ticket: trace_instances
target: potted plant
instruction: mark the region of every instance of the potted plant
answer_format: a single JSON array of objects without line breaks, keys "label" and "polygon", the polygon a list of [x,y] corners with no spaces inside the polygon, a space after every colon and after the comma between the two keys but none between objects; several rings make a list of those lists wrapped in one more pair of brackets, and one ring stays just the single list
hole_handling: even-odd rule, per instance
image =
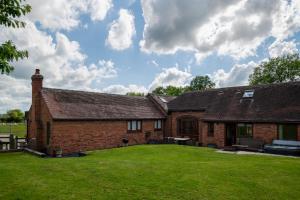
[{"label": "potted plant", "polygon": [[62,157],[62,149],[59,147],[57,147],[55,151],[56,153],[55,152],[56,156],[57,157]]}]

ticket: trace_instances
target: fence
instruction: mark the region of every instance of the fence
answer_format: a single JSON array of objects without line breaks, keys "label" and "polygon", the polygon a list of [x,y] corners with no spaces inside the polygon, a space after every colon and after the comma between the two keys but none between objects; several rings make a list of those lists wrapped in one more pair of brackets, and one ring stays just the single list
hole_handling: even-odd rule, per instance
[{"label": "fence", "polygon": [[17,149],[21,149],[25,147],[26,147],[27,141],[26,143],[26,138],[22,137],[15,136],[12,134],[8,135],[0,135],[0,151],[5,151]]}]

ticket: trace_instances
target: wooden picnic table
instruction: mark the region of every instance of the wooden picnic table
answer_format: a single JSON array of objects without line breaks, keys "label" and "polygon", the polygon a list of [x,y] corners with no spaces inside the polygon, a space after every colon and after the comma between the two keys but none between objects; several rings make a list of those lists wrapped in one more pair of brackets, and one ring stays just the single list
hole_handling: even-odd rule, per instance
[{"label": "wooden picnic table", "polygon": [[187,141],[191,140],[191,138],[181,138],[175,137],[174,140],[177,144],[181,145],[185,145]]}]

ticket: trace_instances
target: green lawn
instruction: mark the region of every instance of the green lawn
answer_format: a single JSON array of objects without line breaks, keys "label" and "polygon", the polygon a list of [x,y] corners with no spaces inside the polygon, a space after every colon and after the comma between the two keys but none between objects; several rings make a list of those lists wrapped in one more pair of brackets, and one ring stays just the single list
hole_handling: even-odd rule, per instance
[{"label": "green lawn", "polygon": [[56,199],[135,199],[261,199],[300,199],[300,158],[274,157],[270,156],[238,155],[216,153],[214,149],[174,145],[141,145],[131,147],[111,149],[91,152],[85,157],[77,158],[40,158],[24,153],[18,153],[0,154],[0,199]]},{"label": "green lawn", "polygon": [[11,133],[10,132],[10,125],[11,127],[12,134],[13,134],[19,137],[25,137],[26,133],[26,124],[22,123],[14,125],[5,124],[7,125],[0,124],[0,135],[7,134]]}]

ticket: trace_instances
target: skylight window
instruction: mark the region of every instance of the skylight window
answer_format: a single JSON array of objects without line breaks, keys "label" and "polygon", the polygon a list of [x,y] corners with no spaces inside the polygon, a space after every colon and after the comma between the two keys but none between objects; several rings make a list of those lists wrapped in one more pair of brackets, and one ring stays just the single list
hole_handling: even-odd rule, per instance
[{"label": "skylight window", "polygon": [[254,94],[254,90],[245,90],[243,96],[243,98],[252,98]]},{"label": "skylight window", "polygon": [[219,91],[218,94],[219,95],[223,95],[225,93],[223,91]]},{"label": "skylight window", "polygon": [[163,103],[167,103],[167,100],[162,97],[160,97],[160,98]]}]

